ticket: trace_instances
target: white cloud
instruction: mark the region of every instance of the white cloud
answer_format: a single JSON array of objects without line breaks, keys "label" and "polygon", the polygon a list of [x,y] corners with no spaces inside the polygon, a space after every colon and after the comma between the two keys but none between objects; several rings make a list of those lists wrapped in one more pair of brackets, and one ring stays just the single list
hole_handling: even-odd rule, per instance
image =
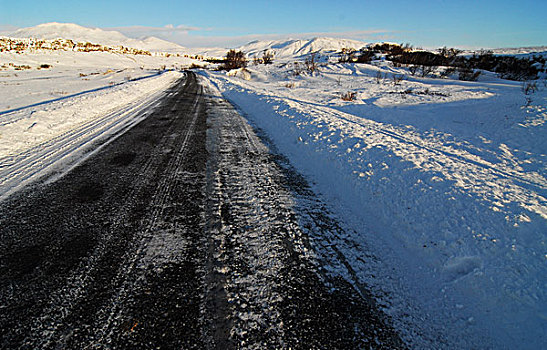
[{"label": "white cloud", "polygon": [[12,25],[4,25],[0,24],[0,36],[4,35],[8,35],[13,32],[20,28],[17,27]]},{"label": "white cloud", "polygon": [[201,28],[183,25],[179,25],[175,26],[172,24],[168,24],[162,27],[140,26],[115,27],[103,28],[101,29],[108,30],[112,30],[120,32],[125,35],[129,37],[138,38],[144,36],[153,36],[168,35],[174,33],[189,33],[187,32],[202,30]]}]

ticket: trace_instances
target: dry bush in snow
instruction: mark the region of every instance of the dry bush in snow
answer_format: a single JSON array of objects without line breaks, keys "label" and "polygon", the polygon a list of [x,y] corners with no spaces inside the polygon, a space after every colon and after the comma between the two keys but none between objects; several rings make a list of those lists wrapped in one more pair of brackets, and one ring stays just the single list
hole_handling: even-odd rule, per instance
[{"label": "dry bush in snow", "polygon": [[344,94],[342,94],[341,99],[345,101],[354,101],[356,97],[356,93],[354,92],[349,91]]},{"label": "dry bush in snow", "polygon": [[314,52],[306,59],[304,63],[305,63],[307,71],[311,74],[315,72],[318,68],[318,54]]},{"label": "dry bush in snow", "polygon": [[241,51],[230,50],[226,55],[224,64],[223,65],[219,67],[219,69],[228,70],[243,68],[247,66],[247,60],[244,53]]}]

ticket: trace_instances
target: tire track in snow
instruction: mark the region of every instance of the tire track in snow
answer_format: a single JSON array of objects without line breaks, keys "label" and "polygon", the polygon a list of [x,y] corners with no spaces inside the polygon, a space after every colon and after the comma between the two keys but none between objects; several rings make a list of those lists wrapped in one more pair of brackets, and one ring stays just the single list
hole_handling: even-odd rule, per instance
[{"label": "tire track in snow", "polygon": [[[126,88],[101,93],[91,96],[72,98],[67,105],[56,103],[49,103],[45,111],[27,110],[0,118],[1,133],[7,136],[2,152],[7,155],[0,158],[0,199],[4,199],[23,185],[38,177],[54,165],[58,165],[75,158],[76,153],[81,154],[91,143],[114,133],[121,133],[137,123],[145,116],[144,109],[151,108],[163,94],[162,87],[167,88],[173,84],[173,78],[177,73],[160,76],[156,74],[157,78],[141,83],[133,83]],[[13,153],[23,148],[17,155]],[[39,115],[32,115],[39,111]]]},{"label": "tire track in snow", "polygon": [[[85,288],[94,282],[91,277],[96,270],[100,267],[99,263],[106,252],[103,246],[99,246],[91,255],[89,259],[81,269],[77,269],[67,280],[66,287],[52,294],[49,309],[44,312],[44,316],[39,319],[32,332],[39,341],[37,348],[50,347],[61,338],[57,332],[58,328],[63,326],[65,318],[69,316],[72,310],[81,298],[85,297],[86,293]],[[124,201],[130,203],[138,192],[142,190],[142,187],[147,185],[146,180],[152,177],[157,167],[156,159],[149,157],[131,191]],[[154,210],[152,216],[153,221],[157,220],[162,206],[161,200],[165,200],[165,193],[168,182],[173,180],[171,175],[163,178],[153,199]],[[125,223],[132,207],[131,206],[124,206],[116,215],[114,222]],[[126,278],[126,274],[130,273],[135,266],[136,260],[125,262],[124,265],[130,264],[127,270],[120,271],[115,280],[122,280]],[[121,295],[126,293],[127,284],[120,289],[116,299],[122,299]],[[168,141],[173,141],[165,137],[157,148],[165,148]],[[171,158],[168,174],[172,174],[175,158]],[[184,152],[190,130],[188,130],[185,137],[185,143],[181,150]],[[172,133],[177,124],[171,123],[168,133]],[[114,307],[117,311],[120,307],[113,302]],[[114,237],[103,237],[108,241]],[[106,325],[113,322],[110,318]],[[176,157],[177,161],[181,157]]]},{"label": "tire track in snow", "polygon": [[[93,237],[97,243],[87,256],[83,257],[67,277],[60,275],[58,289],[47,292],[47,296],[40,296],[57,278],[54,273],[52,277],[44,276],[44,284],[39,278],[27,292],[25,282],[17,288],[32,298],[47,298],[47,301],[37,299],[39,305],[44,305],[42,311],[34,320],[28,316],[19,315],[20,335],[25,326],[28,330],[24,342],[38,348],[61,346],[72,348],[79,348],[109,334],[108,326],[102,333],[94,330],[105,329],[105,322],[117,309],[111,310],[107,300],[116,289],[109,290],[114,286],[123,289],[129,279],[138,280],[140,276],[125,276],[127,263],[132,263],[131,258],[141,258],[136,254],[143,240],[149,239],[142,235],[142,225],[157,219],[165,196],[165,185],[170,183],[177,172],[173,169],[184,155],[190,142],[188,136],[181,127],[187,128],[191,118],[186,118],[189,97],[195,106],[195,79],[186,82],[187,87],[172,97],[179,101],[167,101],[143,123],[125,137],[114,143],[104,151],[95,168],[102,169],[96,174],[85,174],[92,178],[103,172],[106,178],[112,177],[108,157],[113,157],[111,161],[122,162],[121,175],[114,178],[116,182],[125,182],[123,168],[129,166],[131,171],[137,171],[128,180],[132,182],[128,190],[121,193],[105,193],[105,199],[93,205],[89,215],[95,218],[89,231],[99,233]],[[133,150],[131,142],[137,142],[134,149],[151,153],[138,168],[132,166],[131,157],[127,163],[123,157]],[[152,216],[142,214],[144,207],[148,207],[153,193],[149,191],[159,185]],[[108,213],[109,199],[120,204],[113,213]],[[7,296],[5,301],[17,302],[17,295],[2,294]],[[178,155],[173,146],[179,145],[182,140],[183,146]],[[8,339],[16,339],[17,335],[7,332]],[[36,235],[40,232],[42,219],[36,218],[39,222]],[[151,125],[160,136],[149,132]],[[120,329],[116,328],[118,338],[114,341],[119,343]],[[83,170],[76,168],[81,180]],[[64,220],[61,216],[58,224],[64,226]],[[32,322],[26,326],[22,322],[26,319]],[[109,326],[119,326],[119,319]],[[161,177],[165,170],[169,172],[166,178]],[[152,150],[146,145],[154,141]],[[62,213],[70,213],[71,209],[63,209]],[[66,196],[63,191],[71,193],[63,188],[60,196]],[[171,106],[179,106],[174,113]],[[169,114],[180,115],[176,119]],[[104,211],[103,217],[96,213]],[[111,186],[115,192],[117,184]],[[197,184],[192,180],[192,188]],[[61,263],[67,258],[59,258]],[[181,90],[177,86],[173,91]],[[86,220],[86,214],[80,218]],[[72,235],[78,232],[66,232]],[[127,254],[119,255],[126,250]],[[106,166],[101,164],[106,160]],[[76,208],[82,204],[76,203]],[[66,179],[60,182],[71,181]],[[57,206],[63,203],[58,201]],[[120,198],[114,197],[121,194]]]},{"label": "tire track in snow", "polygon": [[[100,325],[98,332],[103,334],[107,333],[106,337],[100,339],[99,343],[110,343],[116,329],[115,325],[123,312],[123,304],[132,292],[139,278],[147,268],[155,264],[161,264],[161,260],[169,261],[171,259],[161,258],[157,262],[153,254],[162,253],[161,249],[155,252],[150,246],[152,241],[156,241],[161,245],[177,242],[171,238],[172,230],[163,231],[162,226],[166,219],[165,212],[170,203],[173,188],[180,179],[181,175],[177,170],[182,167],[183,159],[188,156],[188,142],[195,133],[196,122],[200,112],[199,105],[202,101],[203,88],[199,87],[192,106],[187,112],[192,115],[191,121],[184,133],[182,140],[175,155],[171,157],[165,171],[166,176],[162,177],[149,207],[153,208],[149,218],[142,225],[144,229],[141,235],[139,246],[135,253],[128,256],[128,261],[124,263],[125,269],[121,270],[117,278],[125,281],[110,303],[112,307],[107,321]],[[184,249],[174,253],[185,254]],[[191,178],[193,173],[187,173]],[[173,108],[170,112],[176,112]],[[187,174],[182,174],[184,178]]]},{"label": "tire track in snow", "polygon": [[3,347],[56,348],[106,348],[133,349],[158,347],[191,349],[214,348],[403,348],[402,343],[380,311],[349,281],[327,276],[319,267],[304,231],[314,230],[325,221],[312,219],[309,228],[303,231],[291,191],[284,184],[284,173],[275,164],[275,158],[242,117],[213,91],[202,92],[191,73],[181,90],[181,83],[147,118],[58,180],[47,184],[35,183],[0,204],[0,225],[0,293],[3,311],[0,315],[0,343]]}]

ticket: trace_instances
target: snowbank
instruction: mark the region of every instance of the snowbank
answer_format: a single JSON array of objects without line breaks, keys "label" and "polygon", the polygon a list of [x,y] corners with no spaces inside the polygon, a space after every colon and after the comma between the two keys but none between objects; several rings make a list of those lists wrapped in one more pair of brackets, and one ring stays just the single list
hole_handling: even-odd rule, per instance
[{"label": "snowbank", "polygon": [[59,135],[80,125],[129,105],[136,104],[158,91],[163,91],[177,79],[181,77],[181,73],[175,72],[168,72],[148,79],[117,86],[109,90],[103,90],[56,102],[35,108],[30,108],[0,116],[0,157],[13,156]]}]

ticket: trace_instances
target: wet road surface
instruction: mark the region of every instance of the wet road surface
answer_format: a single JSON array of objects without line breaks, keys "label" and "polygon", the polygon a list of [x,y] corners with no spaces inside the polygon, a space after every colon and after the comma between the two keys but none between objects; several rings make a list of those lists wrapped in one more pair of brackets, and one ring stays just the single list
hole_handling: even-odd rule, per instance
[{"label": "wet road surface", "polygon": [[363,286],[324,273],[308,233],[313,231],[315,240],[326,229],[339,229],[335,221],[317,209],[296,205],[306,198],[316,202],[304,179],[292,170],[282,157],[272,152],[230,104],[202,86],[194,73],[187,73],[146,118],[57,181],[36,183],[16,193],[0,204],[0,346],[4,349],[352,349],[367,348],[392,349],[405,347]]}]

